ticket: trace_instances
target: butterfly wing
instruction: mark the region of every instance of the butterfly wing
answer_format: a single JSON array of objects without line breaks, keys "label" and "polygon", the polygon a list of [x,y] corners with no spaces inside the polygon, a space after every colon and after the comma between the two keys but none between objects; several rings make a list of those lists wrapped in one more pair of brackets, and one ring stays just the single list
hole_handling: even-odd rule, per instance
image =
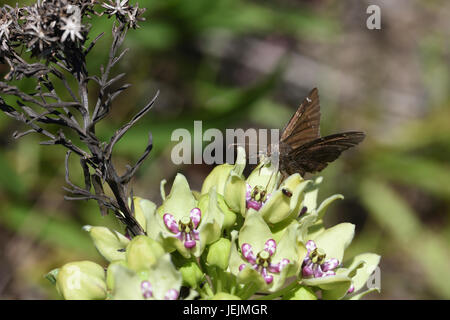
[{"label": "butterfly wing", "polygon": [[280,169],[290,175],[299,172],[302,176],[307,172],[314,173],[322,170],[331,162],[337,159],[343,151],[355,146],[365,139],[365,135],[363,132],[355,131],[350,131],[348,132],[334,134],[311,141],[297,148],[290,148],[289,152],[284,154],[280,155]]},{"label": "butterfly wing", "polygon": [[313,140],[320,138],[320,106],[319,102],[318,89],[314,88],[304,100],[301,104],[284,129],[279,142],[287,144],[295,149]]}]

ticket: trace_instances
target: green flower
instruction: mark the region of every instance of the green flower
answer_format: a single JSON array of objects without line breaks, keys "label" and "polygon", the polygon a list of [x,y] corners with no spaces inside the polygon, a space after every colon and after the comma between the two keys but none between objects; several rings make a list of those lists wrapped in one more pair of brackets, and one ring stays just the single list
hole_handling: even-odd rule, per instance
[{"label": "green flower", "polygon": [[121,266],[134,272],[145,278],[148,276],[148,272],[159,260],[165,253],[165,252],[161,244],[146,236],[140,235],[131,240],[126,249],[124,260],[115,261],[110,264],[107,270],[106,281],[107,281],[108,289],[113,290],[115,287],[115,278],[112,271],[116,269],[115,265]]},{"label": "green flower", "polygon": [[[298,173],[290,176],[284,181],[281,184],[278,188],[272,190],[266,201],[262,203],[259,212],[266,222],[273,224],[284,222],[297,218],[301,211],[305,188],[310,184],[310,181],[305,181]],[[251,185],[247,183],[247,208],[252,208],[251,203],[255,203],[254,192],[255,188],[251,192]]]},{"label": "green flower", "polygon": [[277,290],[284,285],[286,278],[296,274],[300,267],[307,250],[302,245],[297,242],[297,232],[298,224],[293,224],[289,225],[279,241],[275,241],[272,233],[269,227],[262,217],[251,208],[249,213],[239,233],[239,251],[233,241],[232,251],[229,264],[230,271],[238,276],[238,281],[243,284],[253,286],[255,290],[266,290],[272,292]]},{"label": "green flower", "polygon": [[84,300],[105,299],[107,294],[106,277],[104,268],[94,262],[88,261],[82,261],[78,262],[74,262],[68,263],[61,267],[57,272],[53,271],[54,275],[56,272],[56,283],[57,289],[66,300]]},{"label": "green flower", "polygon": [[163,203],[153,215],[150,222],[154,229],[153,233],[148,233],[148,235],[163,243],[166,250],[170,252],[177,250],[184,258],[189,258],[193,255],[199,257],[207,245],[214,242],[220,237],[224,220],[224,214],[220,208],[215,188],[211,189],[208,194],[201,195],[198,200],[193,196],[186,179],[183,175],[177,174],[170,193],[165,199]]},{"label": "green flower", "polygon": [[380,291],[380,287],[371,287],[366,290],[361,290],[367,282],[369,278],[378,266],[380,260],[380,256],[376,254],[370,253],[364,253],[354,257],[354,258],[344,264],[344,267],[338,270],[337,273],[345,275],[351,278],[351,285],[347,293],[349,294],[344,298],[349,299],[356,300],[371,292],[376,291]]},{"label": "green flower", "polygon": [[[296,218],[300,211],[305,189],[312,181],[304,181],[302,177],[298,174],[291,175],[284,181],[280,185],[281,175],[277,168],[269,161],[267,162],[261,162],[251,173],[246,180],[242,173],[244,168],[243,165],[225,165],[217,167],[206,180],[201,192],[205,192],[212,185],[213,181],[218,183],[218,190],[223,190],[224,199],[229,208],[234,211],[246,216],[249,210],[252,209],[259,212],[266,222],[272,224],[276,224],[287,220]],[[242,163],[245,158],[245,152],[243,148],[238,148],[239,151],[237,163]]]},{"label": "green flower", "polygon": [[347,293],[353,283],[348,273],[344,273],[338,269],[341,265],[345,250],[352,241],[354,234],[354,225],[349,223],[342,223],[330,228],[322,231],[306,238],[304,242],[307,249],[307,253],[303,261],[301,275],[302,277],[301,284],[322,289],[322,299],[340,299]]},{"label": "green flower", "polygon": [[112,292],[112,299],[119,300],[142,300],[146,299],[159,300],[177,300],[179,295],[182,281],[181,274],[176,270],[171,261],[169,254],[165,254],[145,272],[138,273],[131,269],[119,263],[114,263],[109,266],[108,271],[113,279],[114,285]]},{"label": "green flower", "polygon": [[212,188],[215,188],[218,195],[222,196],[229,210],[239,214],[245,205],[245,180],[243,173],[246,161],[246,156],[245,149],[241,147],[237,147],[237,157],[234,165],[228,164],[220,165],[214,168],[204,181],[201,192],[202,195],[209,193]]}]

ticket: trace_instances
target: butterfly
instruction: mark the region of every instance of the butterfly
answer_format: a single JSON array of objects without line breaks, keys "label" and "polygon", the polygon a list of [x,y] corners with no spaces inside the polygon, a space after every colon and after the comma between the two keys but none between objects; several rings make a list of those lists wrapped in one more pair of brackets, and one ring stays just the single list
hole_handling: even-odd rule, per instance
[{"label": "butterfly", "polygon": [[314,88],[304,100],[289,121],[283,131],[281,135],[278,147],[278,153],[279,169],[284,177],[296,173],[300,173],[303,177],[307,172],[312,173],[321,171],[331,162],[337,159],[341,154],[344,151],[359,144],[365,137],[365,133],[358,131],[351,131],[334,134],[323,137],[320,136],[320,116],[321,118],[318,89]]}]

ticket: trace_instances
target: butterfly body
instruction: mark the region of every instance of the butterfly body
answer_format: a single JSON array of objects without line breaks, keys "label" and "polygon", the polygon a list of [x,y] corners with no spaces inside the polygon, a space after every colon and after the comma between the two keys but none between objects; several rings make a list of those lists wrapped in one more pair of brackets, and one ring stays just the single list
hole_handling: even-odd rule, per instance
[{"label": "butterfly body", "polygon": [[283,131],[278,147],[278,154],[279,168],[284,176],[299,173],[303,176],[308,172],[313,173],[321,171],[331,162],[337,159],[342,152],[358,144],[365,138],[365,133],[358,131],[351,131],[329,135],[330,136],[320,137],[320,108],[318,91],[315,87],[304,100],[290,120]]}]

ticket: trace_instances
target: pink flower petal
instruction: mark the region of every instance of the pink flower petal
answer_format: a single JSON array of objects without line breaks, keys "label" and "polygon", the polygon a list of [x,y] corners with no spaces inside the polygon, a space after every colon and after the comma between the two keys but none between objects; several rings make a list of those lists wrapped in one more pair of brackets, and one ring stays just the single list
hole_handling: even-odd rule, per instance
[{"label": "pink flower petal", "polygon": [[248,184],[246,184],[246,199],[247,201],[251,199],[251,197],[252,187]]},{"label": "pink flower petal", "polygon": [[196,245],[196,241],[192,239],[191,235],[188,233],[185,234],[185,239],[184,244],[185,248],[190,249],[194,248]]},{"label": "pink flower petal", "polygon": [[306,264],[302,269],[302,273],[303,277],[308,278],[313,276],[314,274],[314,270],[312,268],[313,265],[310,263],[311,264]]},{"label": "pink flower petal", "polygon": [[193,208],[190,213],[190,217],[192,222],[193,222],[194,226],[194,228],[197,228],[200,222],[201,218],[201,210],[198,208]]},{"label": "pink flower petal", "polygon": [[355,288],[353,284],[354,283],[352,283],[349,288],[347,293],[349,293],[349,294],[354,292]]},{"label": "pink flower petal", "polygon": [[316,245],[314,241],[310,240],[306,243],[305,247],[307,248],[308,254],[315,249],[316,249],[317,246]]},{"label": "pink flower petal", "polygon": [[163,215],[163,220],[167,228],[173,233],[178,233],[179,231],[178,225],[173,215],[167,213]]},{"label": "pink flower petal", "polygon": [[325,272],[330,270],[334,270],[339,264],[339,260],[335,258],[333,258],[325,261],[321,266],[322,270]]},{"label": "pink flower petal", "polygon": [[264,250],[268,252],[271,257],[275,252],[277,247],[277,245],[275,241],[276,240],[270,239],[266,241],[264,248]]},{"label": "pink flower petal", "polygon": [[261,272],[262,275],[266,283],[269,284],[273,282],[273,276],[268,274],[266,268],[263,268]]},{"label": "pink flower petal", "polygon": [[259,211],[262,206],[262,203],[261,203],[257,201],[251,200],[247,200],[246,207],[248,209],[253,209],[257,211]]},{"label": "pink flower petal", "polygon": [[179,292],[178,291],[174,289],[170,289],[167,293],[164,298],[166,300],[177,300],[179,295]]},{"label": "pink flower petal", "polygon": [[250,244],[246,243],[244,243],[241,248],[243,256],[244,256],[246,260],[252,264],[256,263],[256,257],[253,252],[252,250],[252,246]]}]

